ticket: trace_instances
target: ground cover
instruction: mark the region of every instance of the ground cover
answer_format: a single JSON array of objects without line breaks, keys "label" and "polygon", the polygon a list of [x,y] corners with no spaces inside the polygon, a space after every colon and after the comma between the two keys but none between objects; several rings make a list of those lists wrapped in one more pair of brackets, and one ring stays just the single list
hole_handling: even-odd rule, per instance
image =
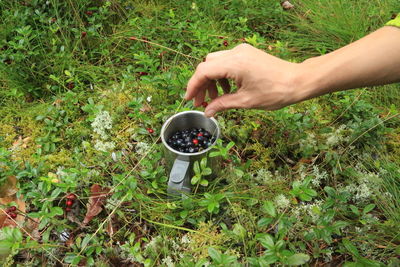
[{"label": "ground cover", "polygon": [[380,27],[400,10],[397,1],[343,1],[339,0],[319,1],[304,0],[292,1],[294,8],[286,10],[276,0],[192,1],[31,1],[0,2],[0,262],[5,266],[238,266],[276,266],[293,265],[318,266],[398,266],[400,238],[400,176],[399,85],[359,89],[325,96],[273,112],[246,110],[224,112],[216,117],[222,129],[222,140],[214,149],[222,159],[217,178],[212,180],[198,172],[193,193],[185,200],[171,201],[166,196],[167,169],[159,136],[162,123],[176,112],[194,109],[192,103],[183,101],[184,89],[195,67],[209,52],[232,48],[241,43],[246,42],[279,57],[296,62],[330,52]]}]

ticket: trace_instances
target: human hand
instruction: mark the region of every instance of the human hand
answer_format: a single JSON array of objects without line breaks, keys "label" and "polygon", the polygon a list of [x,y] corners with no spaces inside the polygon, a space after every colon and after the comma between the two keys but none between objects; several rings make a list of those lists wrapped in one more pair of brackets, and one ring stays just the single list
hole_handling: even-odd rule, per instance
[{"label": "human hand", "polygon": [[[203,103],[207,92],[212,101],[206,108],[205,113],[208,117],[214,116],[216,112],[234,108],[253,108],[271,110],[278,109],[298,101],[296,92],[296,87],[297,75],[300,71],[299,64],[293,63],[279,59],[247,44],[241,44],[230,50],[216,52],[208,54],[205,62],[199,64],[194,74],[191,78],[188,83],[185,99],[190,100],[194,98],[194,105],[199,106]],[[232,80],[236,83],[237,91],[231,94],[231,88],[228,80]],[[216,85],[217,79],[225,93],[219,97]]]}]

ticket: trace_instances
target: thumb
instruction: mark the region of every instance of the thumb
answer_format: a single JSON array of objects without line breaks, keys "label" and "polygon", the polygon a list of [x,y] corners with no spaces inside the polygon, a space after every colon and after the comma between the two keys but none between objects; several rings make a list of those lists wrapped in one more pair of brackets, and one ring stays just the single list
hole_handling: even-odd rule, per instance
[{"label": "thumb", "polygon": [[215,115],[215,113],[225,110],[235,108],[242,108],[243,106],[243,96],[242,96],[237,93],[233,93],[235,94],[226,94],[218,97],[211,102],[207,107],[205,111],[205,115],[208,117],[211,117]]}]

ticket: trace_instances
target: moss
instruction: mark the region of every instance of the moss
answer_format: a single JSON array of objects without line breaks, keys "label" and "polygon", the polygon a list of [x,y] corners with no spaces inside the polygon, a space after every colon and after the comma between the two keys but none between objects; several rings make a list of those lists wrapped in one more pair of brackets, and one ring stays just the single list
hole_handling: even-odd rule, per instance
[{"label": "moss", "polygon": [[252,164],[252,168],[256,170],[261,169],[261,168],[268,169],[273,166],[273,158],[271,157],[272,151],[268,147],[263,144],[256,142],[258,143],[251,144],[245,147],[244,151],[243,149],[243,153],[244,153],[254,160]]},{"label": "moss", "polygon": [[386,145],[389,153],[388,154],[389,159],[390,159],[395,162],[399,163],[400,161],[400,129],[396,129],[394,132],[386,135],[387,139],[387,141]]},{"label": "moss", "polygon": [[17,137],[17,135],[13,126],[8,124],[1,124],[0,127],[0,146],[5,147],[10,147],[11,145]]},{"label": "moss", "polygon": [[223,233],[218,230],[216,225],[211,222],[205,223],[200,223],[196,233],[189,233],[188,236],[191,241],[188,246],[188,252],[197,260],[209,257],[208,256],[208,247],[216,247],[223,246],[230,238]]},{"label": "moss", "polygon": [[43,158],[46,163],[47,167],[51,170],[53,170],[60,166],[67,167],[65,168],[72,167],[73,165],[73,160],[71,151],[65,150],[66,149],[61,149],[60,151],[47,155],[43,156]]}]

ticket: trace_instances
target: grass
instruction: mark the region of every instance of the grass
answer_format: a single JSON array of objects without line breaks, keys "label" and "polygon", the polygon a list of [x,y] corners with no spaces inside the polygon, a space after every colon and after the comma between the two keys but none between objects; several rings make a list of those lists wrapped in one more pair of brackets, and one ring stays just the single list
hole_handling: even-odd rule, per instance
[{"label": "grass", "polygon": [[[0,209],[18,205],[19,227],[0,229],[0,256],[3,266],[22,265],[62,265],[115,266],[119,265],[174,266],[268,266],[298,265],[397,266],[399,251],[399,146],[398,85],[359,89],[325,96],[276,111],[234,110],[222,113],[217,118],[222,130],[223,148],[231,141],[236,144],[221,162],[216,178],[183,200],[172,201],[166,194],[168,168],[158,136],[163,122],[178,111],[194,109],[192,103],[183,101],[184,88],[195,67],[209,52],[232,48],[246,39],[252,44],[277,56],[296,62],[331,51],[359,38],[383,25],[398,8],[396,1],[308,1],[293,1],[295,8],[285,12],[278,1],[117,1],[77,1],[0,2],[0,178],[16,176],[18,193],[27,209],[23,211],[20,202],[1,199]],[[92,193],[91,188],[94,183],[110,190],[101,211],[86,226],[82,225]],[[99,135],[93,122],[107,111],[103,124],[111,123],[112,127],[104,130],[105,136]],[[67,213],[65,199],[70,192],[78,196],[72,211]],[[154,129],[154,135],[147,132],[148,127]],[[59,237],[67,234],[67,241]]]}]

